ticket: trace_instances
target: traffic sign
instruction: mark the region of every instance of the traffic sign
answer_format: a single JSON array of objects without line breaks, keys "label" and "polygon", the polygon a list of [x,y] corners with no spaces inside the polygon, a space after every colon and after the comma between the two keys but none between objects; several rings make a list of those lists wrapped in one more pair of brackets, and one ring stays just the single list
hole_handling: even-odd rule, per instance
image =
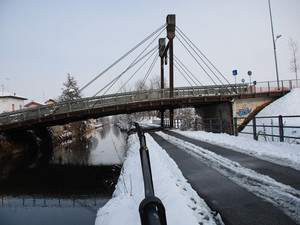
[{"label": "traffic sign", "polygon": [[241,81],[242,81],[243,84],[245,81],[244,77]]},{"label": "traffic sign", "polygon": [[237,75],[237,70],[233,70],[232,72],[234,77],[235,76]]}]

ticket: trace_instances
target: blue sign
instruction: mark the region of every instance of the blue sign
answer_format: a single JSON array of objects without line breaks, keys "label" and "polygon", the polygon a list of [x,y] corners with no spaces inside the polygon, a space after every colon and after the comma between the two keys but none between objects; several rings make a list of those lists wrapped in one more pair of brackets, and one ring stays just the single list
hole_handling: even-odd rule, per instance
[{"label": "blue sign", "polygon": [[243,84],[245,81],[244,77],[241,81],[242,81]]},{"label": "blue sign", "polygon": [[234,77],[235,76],[237,75],[237,70],[233,70],[232,72]]}]

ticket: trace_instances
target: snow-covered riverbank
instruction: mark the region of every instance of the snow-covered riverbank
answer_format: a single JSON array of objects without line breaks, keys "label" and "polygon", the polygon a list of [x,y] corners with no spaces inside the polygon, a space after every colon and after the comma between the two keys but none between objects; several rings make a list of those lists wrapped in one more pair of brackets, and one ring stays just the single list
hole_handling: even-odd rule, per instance
[{"label": "snow-covered riverbank", "polygon": [[[202,224],[211,225],[216,224],[213,214],[205,203],[190,186],[175,163],[161,147],[154,141],[150,135],[146,135],[150,156],[155,194],[163,203],[166,209],[167,221],[169,225],[187,225],[185,224],[194,225]],[[144,190],[139,151],[139,141],[137,135],[135,134],[129,137],[129,146],[127,158],[123,166],[121,174],[112,199],[103,207],[99,210],[96,221],[96,225],[104,224],[109,225],[118,225],[123,224],[140,225],[140,219],[138,209],[140,203],[144,198]]]}]

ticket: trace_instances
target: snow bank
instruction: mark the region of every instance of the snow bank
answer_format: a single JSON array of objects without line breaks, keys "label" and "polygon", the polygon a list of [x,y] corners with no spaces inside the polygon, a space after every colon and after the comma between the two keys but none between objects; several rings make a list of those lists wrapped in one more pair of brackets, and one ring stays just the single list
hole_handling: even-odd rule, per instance
[{"label": "snow bank", "polygon": [[[257,117],[273,116],[277,116],[281,115],[284,116],[299,115],[300,109],[300,87],[295,89],[291,90],[291,92],[280,98],[272,103],[266,107],[260,112],[257,115]],[[273,126],[278,126],[278,119],[276,118],[272,119],[268,118],[257,118],[255,122],[259,125],[271,125],[273,122]],[[300,126],[300,117],[296,118],[283,118],[283,122],[284,126]],[[257,128],[257,133],[263,134],[264,133],[270,134],[279,135],[279,128],[273,128],[273,133],[271,128],[267,127],[263,128],[259,127],[261,128]],[[300,129],[284,128],[284,136],[300,137]],[[246,126],[242,132],[253,132],[253,126]],[[290,142],[299,143],[300,141],[299,139],[295,141],[295,140],[288,139],[285,141]],[[240,134],[242,136],[252,137],[252,135]],[[259,135],[259,140],[264,140],[263,136]],[[279,141],[279,138],[274,138],[275,141]],[[252,125],[252,121],[248,124]],[[272,139],[269,136],[268,139]]]},{"label": "snow bank", "polygon": [[[212,213],[206,204],[191,187],[181,173],[176,164],[160,146],[155,142],[151,136],[147,134],[146,137],[150,155],[155,195],[160,198],[164,205],[166,210],[167,221],[168,225],[194,225],[202,224],[209,225],[216,224]],[[113,197],[105,206],[99,209],[96,220],[96,225],[118,225],[123,224],[140,225],[140,217],[138,211],[139,204],[144,198],[144,187],[139,152],[139,143],[137,135],[131,135],[129,138],[129,145],[128,154],[123,166]]]},{"label": "snow bank", "polygon": [[295,169],[300,170],[300,145],[294,144],[283,143],[271,142],[260,142],[250,139],[246,137],[241,137],[231,136],[227,134],[221,134],[209,133],[202,131],[186,131],[172,130],[175,132],[184,135],[188,137],[207,142],[231,149],[246,154],[265,160],[281,165],[291,167]]}]

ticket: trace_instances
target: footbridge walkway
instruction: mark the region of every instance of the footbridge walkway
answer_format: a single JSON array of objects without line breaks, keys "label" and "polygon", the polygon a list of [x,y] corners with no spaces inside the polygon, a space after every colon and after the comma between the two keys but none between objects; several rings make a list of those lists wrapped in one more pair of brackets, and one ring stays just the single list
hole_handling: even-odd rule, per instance
[{"label": "footbridge walkway", "polygon": [[225,85],[216,85],[193,87],[186,87],[174,88],[174,95],[170,96],[170,89],[163,89],[123,93],[106,95],[81,99],[33,108],[20,110],[13,112],[8,112],[0,114],[0,132],[5,132],[43,127],[47,126],[60,125],[76,121],[113,115],[154,110],[162,110],[179,108],[185,106],[196,106],[208,104],[215,102],[229,102],[237,98],[252,98],[264,96],[275,96],[279,97],[290,91],[294,86],[293,81],[282,81],[280,91],[276,87],[276,82],[268,82],[258,83],[254,86],[247,84]]}]

